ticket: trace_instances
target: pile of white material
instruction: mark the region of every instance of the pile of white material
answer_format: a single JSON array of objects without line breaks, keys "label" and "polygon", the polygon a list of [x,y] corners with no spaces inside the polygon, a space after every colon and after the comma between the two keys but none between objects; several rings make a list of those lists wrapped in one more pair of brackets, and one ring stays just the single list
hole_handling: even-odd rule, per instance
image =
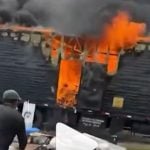
[{"label": "pile of white material", "polygon": [[126,148],[113,144],[103,139],[95,137],[95,136],[90,135],[86,133],[83,133],[84,135],[89,137],[98,143],[98,146],[96,150],[126,150]]},{"label": "pile of white material", "polygon": [[113,144],[107,141],[93,136],[85,133],[81,133],[69,127],[64,124],[60,123],[59,122],[56,126],[56,138],[53,138],[48,146],[48,148],[52,148],[58,150],[126,150],[126,148],[119,146]]}]

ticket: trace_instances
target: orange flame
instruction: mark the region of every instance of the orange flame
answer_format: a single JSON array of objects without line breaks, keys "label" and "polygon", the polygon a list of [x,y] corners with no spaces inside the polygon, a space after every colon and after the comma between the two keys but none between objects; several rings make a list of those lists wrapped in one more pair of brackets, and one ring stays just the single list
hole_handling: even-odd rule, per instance
[{"label": "orange flame", "polygon": [[99,50],[103,50],[102,51],[110,49],[108,50],[111,51],[117,51],[123,48],[125,49],[135,45],[138,41],[140,36],[144,35],[145,29],[146,29],[146,25],[144,23],[140,23],[132,22],[130,16],[125,12],[119,12],[116,17],[113,18],[112,23],[105,26],[104,33],[100,39],[100,45]]}]

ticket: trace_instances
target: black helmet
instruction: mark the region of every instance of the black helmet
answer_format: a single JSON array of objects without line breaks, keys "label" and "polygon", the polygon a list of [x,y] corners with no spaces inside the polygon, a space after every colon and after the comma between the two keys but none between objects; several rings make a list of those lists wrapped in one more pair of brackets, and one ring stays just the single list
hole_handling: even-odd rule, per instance
[{"label": "black helmet", "polygon": [[11,89],[9,90],[4,91],[3,96],[2,95],[3,102],[9,102],[7,101],[11,102],[16,101],[20,101],[21,99],[20,95],[18,94],[19,93],[14,90]]}]

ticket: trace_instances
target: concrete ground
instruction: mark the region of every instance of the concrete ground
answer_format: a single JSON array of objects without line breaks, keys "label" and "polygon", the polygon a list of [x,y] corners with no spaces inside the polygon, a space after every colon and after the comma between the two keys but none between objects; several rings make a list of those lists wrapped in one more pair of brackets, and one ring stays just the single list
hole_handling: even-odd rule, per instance
[{"label": "concrete ground", "polygon": [[127,148],[127,150],[150,150],[150,138],[149,136],[145,136],[141,134],[138,134],[132,135],[128,132],[124,131],[120,137],[120,139],[121,143],[118,144]]},{"label": "concrete ground", "polygon": [[150,144],[136,143],[121,143],[118,145],[120,145],[127,148],[127,150],[150,150]]}]

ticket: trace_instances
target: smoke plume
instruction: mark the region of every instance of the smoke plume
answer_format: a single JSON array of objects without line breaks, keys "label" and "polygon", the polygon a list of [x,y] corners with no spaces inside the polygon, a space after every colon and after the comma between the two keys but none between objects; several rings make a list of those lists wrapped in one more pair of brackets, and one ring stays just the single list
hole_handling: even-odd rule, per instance
[{"label": "smoke plume", "polygon": [[103,30],[103,26],[111,20],[115,16],[117,12],[122,10],[127,12],[132,16],[133,21],[144,22],[147,24],[147,28],[150,29],[150,15],[149,17],[150,9],[150,0],[0,0],[0,22],[12,22],[25,25],[32,26],[40,25],[45,26],[53,26],[56,30],[65,34],[74,35],[94,34],[99,32]]}]

